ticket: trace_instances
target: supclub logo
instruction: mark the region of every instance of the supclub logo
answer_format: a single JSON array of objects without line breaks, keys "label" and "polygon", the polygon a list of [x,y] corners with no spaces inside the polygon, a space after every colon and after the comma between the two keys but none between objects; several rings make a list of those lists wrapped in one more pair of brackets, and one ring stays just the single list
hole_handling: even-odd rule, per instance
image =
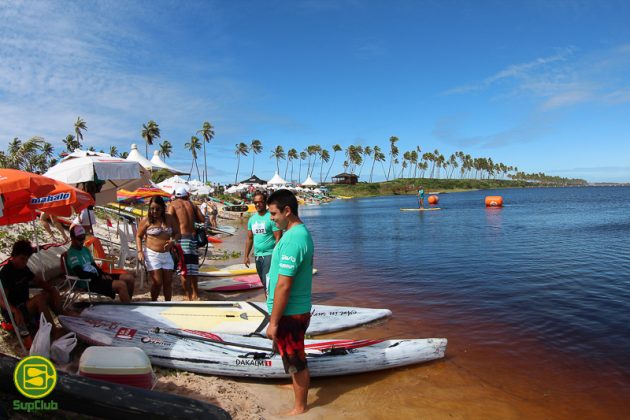
[{"label": "supclub logo", "polygon": [[17,389],[23,396],[32,399],[40,399],[45,397],[53,391],[57,382],[57,373],[55,367],[49,359],[39,356],[28,356],[21,360],[17,365],[14,371],[14,382]]},{"label": "supclub logo", "polygon": [[68,192],[63,192],[65,193],[60,193],[52,195],[44,196],[46,197],[32,198],[31,200],[31,204],[34,205],[43,204],[58,201],[62,201],[66,200],[70,198],[70,193]]}]

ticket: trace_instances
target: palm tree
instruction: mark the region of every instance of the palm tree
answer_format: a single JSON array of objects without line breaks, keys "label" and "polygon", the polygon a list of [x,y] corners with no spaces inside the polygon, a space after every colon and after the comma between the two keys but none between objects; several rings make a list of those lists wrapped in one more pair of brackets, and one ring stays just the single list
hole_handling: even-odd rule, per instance
[{"label": "palm tree", "polygon": [[304,151],[303,151],[299,153],[300,162],[299,169],[299,177],[298,182],[302,181],[301,180],[301,165],[303,160],[306,160],[307,156],[307,153]]},{"label": "palm tree", "polygon": [[287,165],[285,169],[285,181],[286,179],[287,171],[289,162],[291,162],[291,181],[293,181],[293,161],[300,158],[299,157],[297,150],[295,148],[291,148],[287,153]]},{"label": "palm tree", "polygon": [[192,173],[193,166],[197,167],[198,178],[200,178],[200,175],[198,166],[196,161],[197,159],[197,150],[201,150],[201,143],[199,138],[195,136],[191,136],[190,142],[185,143],[185,149],[191,151],[191,153],[193,157],[193,161],[191,166],[190,173]]},{"label": "palm tree", "polygon": [[252,171],[251,175],[253,175],[254,174],[255,156],[256,155],[262,152],[263,148],[261,141],[257,139],[253,139],[250,145],[250,149],[253,153],[253,158]]},{"label": "palm tree", "polygon": [[123,151],[125,152],[121,152],[119,156],[120,158],[125,159],[128,157],[129,153],[130,152]]},{"label": "palm tree", "polygon": [[87,130],[87,126],[85,121],[79,117],[78,117],[76,122],[74,124],[74,129],[76,138],[79,143],[83,140],[83,131]]},{"label": "palm tree", "polygon": [[397,145],[396,147],[396,142],[398,142],[399,138],[395,136],[391,136],[389,140],[390,142],[390,164],[386,178],[386,180],[390,180],[389,179],[390,172],[394,163],[395,158],[398,156],[399,151]]},{"label": "palm tree", "polygon": [[153,144],[153,140],[156,138],[160,138],[160,132],[159,125],[155,121],[151,120],[142,126],[143,128],[141,132],[142,137],[145,141],[145,157],[148,158],[148,146]]},{"label": "palm tree", "polygon": [[[367,147],[363,148],[363,155],[367,157],[368,157],[372,156],[373,150],[370,146],[365,146]],[[360,168],[358,175],[360,177],[364,165],[367,160],[367,158],[365,158]]]},{"label": "palm tree", "polygon": [[[279,160],[281,159],[285,159],[285,153],[283,148],[280,144],[271,152],[271,157],[276,159],[277,171],[276,171],[279,175]],[[285,171],[285,179],[286,177],[286,169]]]},{"label": "palm tree", "polygon": [[235,185],[237,182],[239,169],[240,167],[240,157],[243,156],[247,156],[248,152],[249,152],[249,148],[247,144],[243,142],[236,144],[235,154],[237,155],[237,169],[235,179]]},{"label": "palm tree", "polygon": [[209,143],[213,138],[215,134],[214,131],[214,127],[207,121],[203,123],[202,129],[197,131],[197,134],[201,134],[204,139],[203,145],[204,159],[204,182],[207,182],[207,172],[206,149],[206,143]]},{"label": "palm tree", "polygon": [[51,143],[49,143],[44,141],[41,147],[41,151],[43,156],[46,161],[50,161],[52,158],[54,153],[54,149]]},{"label": "palm tree", "polygon": [[333,152],[333,158],[331,163],[329,167],[325,179],[324,177],[324,182],[328,177],[331,169],[334,163],[335,157],[336,157],[336,153],[342,150],[342,147],[338,144],[336,144],[332,146]]},{"label": "palm tree", "polygon": [[62,140],[62,141],[66,147],[66,152],[71,153],[76,149],[81,149],[81,145],[79,141],[71,134],[68,134],[65,139]]},{"label": "palm tree", "polygon": [[386,175],[385,169],[384,167],[384,163],[386,159],[386,158],[385,154],[381,151],[377,152],[379,153],[375,152],[375,160],[380,162],[384,175],[385,177]]},{"label": "palm tree", "polygon": [[320,183],[324,182],[323,181],[322,178],[324,163],[327,163],[330,159],[330,154],[327,149],[323,149],[320,154],[320,159],[321,163],[320,170]]},{"label": "palm tree", "polygon": [[165,161],[167,157],[170,157],[172,151],[172,147],[171,143],[167,140],[164,140],[163,142],[159,144],[159,150],[158,155],[162,157]]},{"label": "palm tree", "polygon": [[[376,158],[382,153],[380,147],[378,146],[374,146],[373,151],[374,157],[372,166],[370,172],[369,182],[372,183],[373,171],[375,163],[378,159]],[[365,148],[367,149],[370,147],[369,146]]]},{"label": "palm tree", "polygon": [[118,155],[118,151],[116,146],[115,145],[111,145],[113,146],[110,146],[109,154],[113,157],[117,157]]},{"label": "palm tree", "polygon": [[311,147],[313,152],[314,157],[313,164],[310,173],[311,177],[315,168],[317,159],[320,154],[322,149],[320,145],[312,145]]}]

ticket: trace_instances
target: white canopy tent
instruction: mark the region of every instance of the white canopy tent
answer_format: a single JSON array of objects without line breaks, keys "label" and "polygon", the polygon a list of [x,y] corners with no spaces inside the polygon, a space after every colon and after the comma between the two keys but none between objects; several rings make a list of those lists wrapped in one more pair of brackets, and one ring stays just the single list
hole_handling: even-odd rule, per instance
[{"label": "white canopy tent", "polygon": [[310,186],[314,187],[318,185],[311,177],[310,174],[305,181],[301,184],[303,187],[305,186],[312,187]]},{"label": "white canopy tent", "polygon": [[167,164],[163,161],[159,155],[159,151],[155,150],[153,156],[150,161],[153,164],[174,174],[175,175],[188,175],[188,173],[183,171],[181,171]]},{"label": "white canopy tent", "polygon": [[167,193],[172,194],[175,188],[179,186],[184,186],[189,192],[191,189],[189,183],[184,179],[177,175],[174,176],[163,181],[157,184],[158,187]]},{"label": "white canopy tent", "polygon": [[81,150],[77,149],[65,157],[56,165],[51,168],[43,175],[69,184],[75,185],[79,183],[95,181],[106,181],[96,196],[96,204],[101,205],[116,201],[116,191],[122,188],[132,191],[151,183],[149,173],[137,162],[112,157],[108,154]]},{"label": "white canopy tent", "polygon": [[267,185],[286,185],[287,183],[287,181],[286,181],[280,177],[278,173],[276,172],[274,176],[268,181],[267,180]]},{"label": "white canopy tent", "polygon": [[152,171],[161,169],[161,167],[153,163],[147,159],[139,153],[136,144],[132,144],[130,152],[126,159],[126,160],[133,161],[140,163],[146,170]]}]

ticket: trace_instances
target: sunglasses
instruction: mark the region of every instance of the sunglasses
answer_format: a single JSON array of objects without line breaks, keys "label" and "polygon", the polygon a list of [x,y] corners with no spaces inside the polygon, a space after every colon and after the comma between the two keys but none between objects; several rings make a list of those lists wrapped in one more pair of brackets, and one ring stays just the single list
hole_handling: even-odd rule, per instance
[{"label": "sunglasses", "polygon": [[80,236],[76,236],[75,239],[79,241],[84,241],[86,238],[86,236],[84,235]]}]

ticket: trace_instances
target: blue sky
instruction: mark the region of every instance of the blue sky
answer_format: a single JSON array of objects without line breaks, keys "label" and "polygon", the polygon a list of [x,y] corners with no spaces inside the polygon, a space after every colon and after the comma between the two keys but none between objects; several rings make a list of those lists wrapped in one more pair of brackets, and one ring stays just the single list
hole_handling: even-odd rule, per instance
[{"label": "blue sky", "polygon": [[[424,152],[439,149],[446,157],[457,150],[514,166],[521,170],[598,181],[630,181],[630,1],[265,1],[235,1],[144,1],[57,1],[27,2],[0,1],[0,148],[5,149],[10,139],[43,136],[61,152],[61,139],[73,132],[73,123],[79,115],[88,122],[84,143],[107,151],[114,144],[123,152],[136,142],[144,150],[140,129],[151,118],[159,123],[163,138],[173,143],[175,152],[166,162],[188,171],[192,159],[183,146],[207,120],[215,126],[216,138],[207,145],[209,176],[213,181],[233,182],[236,168],[235,143],[261,139],[265,150],[256,157],[256,174],[263,178],[272,177],[276,162],[268,157],[275,145],[301,150],[311,143],[330,149],[333,144],[387,147],[390,135],[398,136],[401,151],[420,145]],[[252,159],[242,158],[239,179],[250,175]],[[331,173],[341,172],[343,157],[338,155]],[[375,170],[375,178],[382,178],[382,171]]]}]

